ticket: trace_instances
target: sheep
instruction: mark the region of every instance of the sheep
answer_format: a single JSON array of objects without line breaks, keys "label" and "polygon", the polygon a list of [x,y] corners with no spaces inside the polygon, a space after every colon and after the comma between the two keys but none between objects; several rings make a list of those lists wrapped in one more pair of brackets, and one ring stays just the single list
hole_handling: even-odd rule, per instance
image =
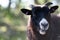
[{"label": "sheep", "polygon": [[56,11],[57,8],[58,10],[58,5],[53,6],[49,8],[50,5],[54,3],[49,2],[43,6],[39,5],[41,6],[37,5],[32,5],[31,9],[32,8],[31,10],[30,10],[22,8],[21,10],[24,14],[29,15],[31,15],[29,19],[27,30],[27,40],[59,40],[60,36],[60,30],[59,32],[60,28],[60,18],[59,17],[55,15],[50,15]]}]

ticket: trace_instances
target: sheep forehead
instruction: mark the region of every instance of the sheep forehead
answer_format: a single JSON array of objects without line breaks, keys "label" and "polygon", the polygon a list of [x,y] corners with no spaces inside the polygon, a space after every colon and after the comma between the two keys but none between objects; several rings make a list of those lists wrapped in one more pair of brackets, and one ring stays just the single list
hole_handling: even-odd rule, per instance
[{"label": "sheep forehead", "polygon": [[[33,6],[36,7],[41,7],[41,8],[47,5],[40,5],[34,4]],[[30,5],[29,7],[31,8],[28,9],[32,10],[32,6]]]},{"label": "sheep forehead", "polygon": [[35,7],[44,7],[46,5],[35,5]]}]

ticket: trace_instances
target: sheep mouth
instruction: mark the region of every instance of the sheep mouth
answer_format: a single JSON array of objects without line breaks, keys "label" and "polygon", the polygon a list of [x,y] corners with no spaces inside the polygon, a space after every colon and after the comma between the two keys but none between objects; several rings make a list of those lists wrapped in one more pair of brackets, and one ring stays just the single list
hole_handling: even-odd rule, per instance
[{"label": "sheep mouth", "polygon": [[39,32],[41,35],[45,35],[46,34],[46,30],[39,30]]}]

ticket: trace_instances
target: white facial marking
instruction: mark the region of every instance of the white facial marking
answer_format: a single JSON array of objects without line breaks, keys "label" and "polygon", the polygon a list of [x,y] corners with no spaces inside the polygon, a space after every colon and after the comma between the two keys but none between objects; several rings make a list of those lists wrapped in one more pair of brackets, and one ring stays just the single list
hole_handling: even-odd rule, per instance
[{"label": "white facial marking", "polygon": [[41,35],[45,35],[47,33],[45,31],[39,30],[39,32]]},{"label": "white facial marking", "polygon": [[[40,32],[39,30],[40,34],[45,34],[46,29],[47,31],[49,27],[49,24],[47,20],[45,18],[41,18],[43,19],[39,22],[40,28]],[[43,26],[42,24],[48,24],[47,26]],[[41,31],[44,30],[45,30],[45,31]]]},{"label": "white facial marking", "polygon": [[41,24],[48,24],[45,29],[46,31],[49,27],[48,21],[44,18],[41,18],[43,19],[39,22],[40,28],[44,30],[44,26]]}]

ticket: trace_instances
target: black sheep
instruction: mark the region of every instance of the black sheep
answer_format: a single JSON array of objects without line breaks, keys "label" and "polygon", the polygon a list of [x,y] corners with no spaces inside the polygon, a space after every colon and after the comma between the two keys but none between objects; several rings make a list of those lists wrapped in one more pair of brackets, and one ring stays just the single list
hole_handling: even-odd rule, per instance
[{"label": "black sheep", "polygon": [[57,5],[49,8],[48,6],[52,4],[51,2],[48,3],[43,6],[37,5],[32,5],[32,9],[31,10],[25,9],[21,9],[22,12],[27,15],[31,15],[30,18],[29,23],[27,29],[27,34],[28,40],[60,40],[60,30],[59,32],[60,28],[60,18],[59,17],[55,15],[51,15],[51,13],[55,12],[55,10],[59,8],[58,7]]}]

